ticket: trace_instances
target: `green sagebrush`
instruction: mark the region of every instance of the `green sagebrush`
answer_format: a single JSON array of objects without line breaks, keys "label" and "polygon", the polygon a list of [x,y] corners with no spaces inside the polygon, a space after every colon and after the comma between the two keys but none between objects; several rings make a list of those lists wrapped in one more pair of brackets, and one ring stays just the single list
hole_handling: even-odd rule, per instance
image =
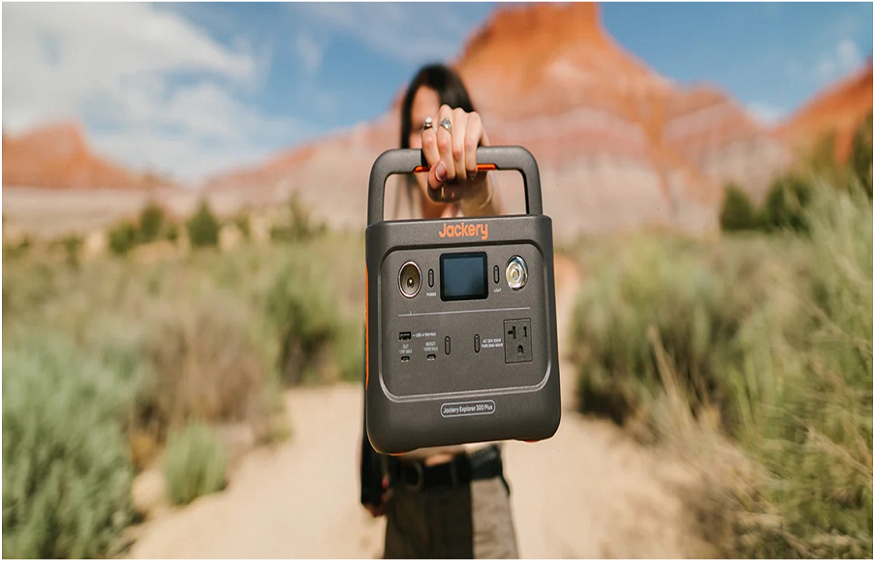
[{"label": "green sagebrush", "polygon": [[181,432],[172,431],[170,435],[163,463],[163,469],[168,497],[173,504],[188,504],[196,498],[223,489],[225,482],[226,456],[214,434],[206,425],[196,422],[188,424]]},{"label": "green sagebrush", "polygon": [[[681,419],[691,416],[708,425],[717,414],[716,430],[728,436],[758,468],[748,482],[718,481],[731,490],[719,493],[718,508],[733,526],[732,543],[723,545],[723,554],[747,557],[872,557],[872,292],[872,205],[863,188],[826,185],[814,177],[809,200],[787,232],[709,242],[687,242],[674,238],[638,238],[589,268],[595,274],[581,289],[574,321],[575,356],[580,370],[578,391],[584,411],[612,415],[617,421],[642,421],[656,439],[671,440],[681,423],[665,419],[666,411]],[[666,368],[677,388],[664,387]],[[806,224],[802,235],[792,233],[798,224]],[[753,488],[738,495],[732,489]],[[683,399],[666,399],[669,392]]]},{"label": "green sagebrush", "polygon": [[132,518],[130,491],[132,473],[122,431],[122,420],[132,397],[132,386],[126,378],[132,374],[83,357],[66,339],[45,335],[17,348],[5,350],[3,366],[3,557],[94,557],[112,554],[119,546],[120,533]]}]

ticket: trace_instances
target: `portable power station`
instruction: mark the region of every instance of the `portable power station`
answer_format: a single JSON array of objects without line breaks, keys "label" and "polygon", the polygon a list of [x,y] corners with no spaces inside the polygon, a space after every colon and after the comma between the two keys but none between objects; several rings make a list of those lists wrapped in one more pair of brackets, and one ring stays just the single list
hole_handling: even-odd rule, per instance
[{"label": "portable power station", "polygon": [[397,454],[419,448],[508,439],[532,441],[550,438],[558,428],[561,414],[553,260],[552,220],[543,214],[539,170],[530,152],[520,146],[478,147],[479,169],[518,170],[524,178],[526,214],[429,220],[383,221],[385,182],[390,175],[422,171],[425,161],[420,149],[386,150],[374,163],[370,174],[366,239],[367,289],[365,412],[368,439],[378,453]]}]

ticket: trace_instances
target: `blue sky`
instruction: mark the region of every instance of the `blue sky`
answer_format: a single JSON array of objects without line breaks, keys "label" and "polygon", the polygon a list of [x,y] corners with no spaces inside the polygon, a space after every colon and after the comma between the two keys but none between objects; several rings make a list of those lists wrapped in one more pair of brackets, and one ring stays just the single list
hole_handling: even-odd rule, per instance
[{"label": "blue sky", "polygon": [[[100,152],[135,168],[148,168],[188,181],[234,166],[259,161],[283,148],[381,115],[421,63],[457,57],[467,37],[485,21],[495,4],[169,4],[3,5],[3,132],[17,133],[43,122],[74,118],[84,124],[90,140]],[[662,74],[681,84],[707,82],[725,89],[767,124],[781,119],[820,89],[859,67],[872,52],[873,4],[647,4],[603,4],[604,25],[620,44]]]}]

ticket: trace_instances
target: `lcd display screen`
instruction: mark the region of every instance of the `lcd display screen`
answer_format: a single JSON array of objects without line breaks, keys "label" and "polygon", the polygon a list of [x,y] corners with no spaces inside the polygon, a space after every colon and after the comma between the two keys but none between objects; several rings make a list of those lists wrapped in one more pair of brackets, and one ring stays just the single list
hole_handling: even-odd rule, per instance
[{"label": "lcd display screen", "polygon": [[479,253],[447,254],[440,256],[441,270],[440,274],[441,288],[441,299],[445,301],[456,300],[484,299],[488,296],[487,267],[486,255],[483,251]]}]

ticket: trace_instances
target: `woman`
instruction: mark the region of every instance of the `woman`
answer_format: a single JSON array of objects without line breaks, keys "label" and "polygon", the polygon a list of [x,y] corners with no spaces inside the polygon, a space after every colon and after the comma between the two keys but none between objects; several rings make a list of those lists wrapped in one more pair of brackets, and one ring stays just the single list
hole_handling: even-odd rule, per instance
[{"label": "woman", "polygon": [[[384,557],[389,558],[518,558],[509,500],[509,488],[503,474],[500,445],[476,444],[446,448],[417,450],[399,457],[387,457],[388,473],[383,485],[387,490],[381,505],[367,505],[373,516],[387,515],[387,524]],[[430,65],[421,69],[408,87],[401,108],[401,147],[422,149],[429,171],[408,177],[404,192],[410,214],[426,218],[496,215],[500,213],[500,205],[491,173],[477,173],[476,147],[489,145],[486,131],[459,76],[445,65]],[[395,219],[401,214],[401,196],[395,206]]]},{"label": "woman", "polygon": [[[408,201],[409,210],[423,218],[436,218],[459,215],[474,216],[496,215],[501,213],[499,200],[491,174],[485,173],[476,174],[476,147],[489,145],[485,129],[459,76],[445,65],[430,65],[422,68],[409,85],[403,100],[401,110],[401,148],[414,148],[423,150],[429,169],[428,173],[409,175],[405,194]],[[398,197],[395,207],[396,217],[401,214],[400,204],[403,197]]]}]

